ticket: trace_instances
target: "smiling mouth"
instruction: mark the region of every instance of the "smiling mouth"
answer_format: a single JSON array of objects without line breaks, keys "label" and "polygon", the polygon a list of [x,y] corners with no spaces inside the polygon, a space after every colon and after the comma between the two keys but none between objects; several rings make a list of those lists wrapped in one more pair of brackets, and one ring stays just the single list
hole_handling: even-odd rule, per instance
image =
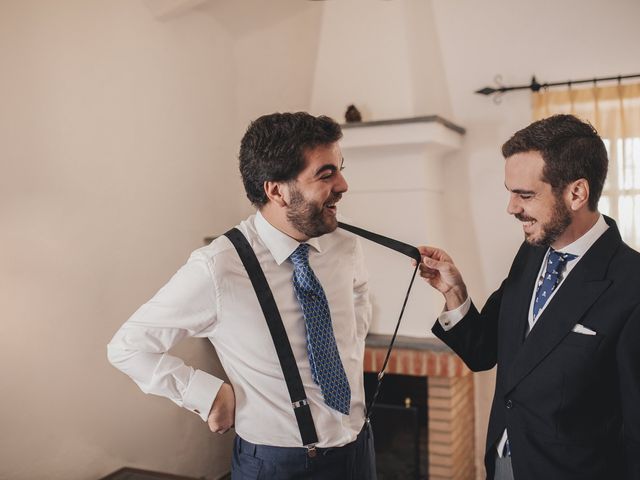
[{"label": "smiling mouth", "polygon": [[522,221],[523,228],[525,231],[530,229],[538,222],[535,220],[530,220],[528,221]]},{"label": "smiling mouth", "polygon": [[331,213],[336,214],[337,212],[337,208],[336,203],[327,203],[329,204],[325,204],[325,208],[331,212]]}]

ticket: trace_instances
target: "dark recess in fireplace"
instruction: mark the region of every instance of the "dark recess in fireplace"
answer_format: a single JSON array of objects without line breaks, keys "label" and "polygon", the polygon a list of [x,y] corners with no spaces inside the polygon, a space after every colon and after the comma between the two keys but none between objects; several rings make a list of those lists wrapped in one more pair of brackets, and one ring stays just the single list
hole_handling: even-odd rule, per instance
[{"label": "dark recess in fireplace", "polygon": [[[378,480],[419,480],[428,478],[428,411],[427,406],[428,390],[426,377],[419,377],[406,375],[386,374],[371,419],[374,434]],[[377,379],[376,373],[364,373],[367,404],[376,389]]]}]

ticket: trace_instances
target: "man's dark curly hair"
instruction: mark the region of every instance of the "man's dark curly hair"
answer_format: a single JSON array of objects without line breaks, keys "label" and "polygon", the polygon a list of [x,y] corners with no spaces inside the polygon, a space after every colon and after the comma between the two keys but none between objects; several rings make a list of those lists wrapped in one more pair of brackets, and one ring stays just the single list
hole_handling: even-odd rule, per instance
[{"label": "man's dark curly hair", "polygon": [[276,113],[262,116],[250,124],[241,142],[239,157],[240,171],[247,196],[253,205],[259,208],[267,203],[268,199],[264,190],[264,181],[289,181],[295,179],[305,166],[305,153],[314,148],[336,142],[342,138],[341,126],[327,116],[315,117],[305,112],[296,113]]},{"label": "man's dark curly hair", "polygon": [[514,134],[502,147],[502,154],[506,158],[518,153],[533,151],[539,152],[545,163],[541,179],[550,184],[555,195],[560,195],[568,184],[583,177],[588,181],[590,189],[588,204],[591,211],[596,211],[608,170],[608,160],[606,148],[594,127],[571,115],[562,114],[552,116],[535,122]]}]

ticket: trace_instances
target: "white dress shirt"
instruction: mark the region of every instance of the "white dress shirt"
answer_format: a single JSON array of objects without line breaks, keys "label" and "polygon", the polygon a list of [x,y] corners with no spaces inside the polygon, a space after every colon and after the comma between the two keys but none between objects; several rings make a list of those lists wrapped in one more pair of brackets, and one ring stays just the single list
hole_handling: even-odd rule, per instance
[{"label": "white dress shirt", "polygon": [[[224,235],[208,245],[193,252],[187,262],[153,298],[137,310],[118,331],[108,346],[108,357],[112,364],[132,378],[144,392],[163,396],[196,413],[206,422],[213,402],[223,381],[209,374],[186,365],[182,360],[166,352],[184,337],[207,337],[214,346],[235,393],[236,403],[236,433],[249,442],[275,446],[300,447],[302,443],[287,388],[269,330],[252,285],[234,247]],[[350,413],[347,417],[325,405],[319,386],[312,380],[307,351],[304,318],[292,286],[293,266],[288,258],[300,243],[274,227],[258,212],[237,226],[252,246],[273,293],[287,333],[309,402],[319,439],[318,447],[340,446],[354,441],[364,422],[363,360],[365,341],[371,318],[371,307],[361,246],[355,236],[340,229],[326,235],[308,240],[310,264],[326,293],[338,348],[352,392]]]},{"label": "white dress shirt", "polygon": [[[603,216],[601,214],[597,221],[586,233],[576,240],[558,251],[575,255],[578,257],[567,263],[559,283],[550,296],[547,301],[538,314],[539,317],[561,287],[564,281],[583,256],[608,228]],[[464,303],[456,309],[449,311],[443,311],[438,319],[443,329],[447,331],[454,327],[469,311],[471,304],[471,300],[468,296]],[[546,272],[547,260],[550,250],[548,249],[542,262],[539,270],[538,279],[532,292],[528,316],[529,331],[533,328],[537,319],[533,315],[533,311],[536,293],[538,286],[542,281]],[[506,428],[497,446],[498,454],[501,457],[507,438],[508,438]]]}]

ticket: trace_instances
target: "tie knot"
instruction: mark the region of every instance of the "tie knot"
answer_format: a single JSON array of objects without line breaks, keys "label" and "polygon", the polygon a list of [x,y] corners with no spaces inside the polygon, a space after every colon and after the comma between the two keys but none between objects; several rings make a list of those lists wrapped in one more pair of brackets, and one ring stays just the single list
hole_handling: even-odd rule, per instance
[{"label": "tie knot", "polygon": [[568,262],[578,257],[576,255],[562,252],[551,249],[548,259],[547,271],[555,271],[559,273],[563,270]]},{"label": "tie knot", "polygon": [[293,253],[289,257],[296,268],[302,267],[308,265],[309,245],[304,243],[299,245]]}]

